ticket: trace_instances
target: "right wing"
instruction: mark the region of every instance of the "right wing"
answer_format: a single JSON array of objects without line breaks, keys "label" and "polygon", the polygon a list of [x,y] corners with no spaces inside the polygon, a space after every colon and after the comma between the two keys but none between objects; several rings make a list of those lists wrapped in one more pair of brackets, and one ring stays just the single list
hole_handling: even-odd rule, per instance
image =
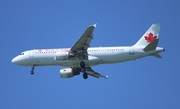
[{"label": "right wing", "polygon": [[98,73],[91,69],[91,67],[86,67],[85,69],[87,74],[94,77],[98,78],[103,77],[101,78],[106,78],[107,80],[108,76],[100,75],[102,74]]}]

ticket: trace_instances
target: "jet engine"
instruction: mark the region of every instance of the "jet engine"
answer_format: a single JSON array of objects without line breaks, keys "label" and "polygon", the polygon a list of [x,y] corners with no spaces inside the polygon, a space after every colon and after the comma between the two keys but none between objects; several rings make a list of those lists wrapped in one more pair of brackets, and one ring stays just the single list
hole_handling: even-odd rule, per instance
[{"label": "jet engine", "polygon": [[65,68],[63,69],[61,69],[60,72],[60,77],[63,78],[69,78],[75,76],[75,75],[79,75],[80,74],[80,70],[79,69]]}]

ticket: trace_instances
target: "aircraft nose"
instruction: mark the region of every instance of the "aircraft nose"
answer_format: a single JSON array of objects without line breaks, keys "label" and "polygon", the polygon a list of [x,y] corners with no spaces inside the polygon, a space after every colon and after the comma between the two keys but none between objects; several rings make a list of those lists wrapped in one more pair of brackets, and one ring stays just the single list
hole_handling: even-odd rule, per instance
[{"label": "aircraft nose", "polygon": [[23,64],[22,63],[22,62],[21,58],[17,57],[13,58],[11,62],[14,64],[19,65]]},{"label": "aircraft nose", "polygon": [[17,57],[13,58],[11,62],[14,64],[17,64],[17,58],[15,58]]}]

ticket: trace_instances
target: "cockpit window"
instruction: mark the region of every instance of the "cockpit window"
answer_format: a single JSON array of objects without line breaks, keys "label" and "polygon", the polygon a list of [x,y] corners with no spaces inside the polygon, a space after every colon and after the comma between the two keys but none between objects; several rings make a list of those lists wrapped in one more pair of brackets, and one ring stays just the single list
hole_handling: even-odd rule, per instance
[{"label": "cockpit window", "polygon": [[19,54],[22,55],[24,55],[24,53]]}]

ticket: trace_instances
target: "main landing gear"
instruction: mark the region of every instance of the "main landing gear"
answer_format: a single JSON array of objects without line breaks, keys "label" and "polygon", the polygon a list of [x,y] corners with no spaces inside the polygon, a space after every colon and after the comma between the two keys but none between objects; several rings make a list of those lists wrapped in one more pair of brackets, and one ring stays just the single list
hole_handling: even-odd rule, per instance
[{"label": "main landing gear", "polygon": [[34,70],[35,66],[33,65],[31,69],[30,74],[33,75],[34,74]]},{"label": "main landing gear", "polygon": [[84,73],[83,76],[84,79],[87,79],[88,78],[88,74],[86,73]]},{"label": "main landing gear", "polygon": [[82,60],[80,63],[81,68],[85,68],[85,64]]},{"label": "main landing gear", "polygon": [[88,75],[85,70],[85,64],[82,60],[80,63],[80,64],[82,71],[84,74],[83,73],[83,78],[86,79],[88,78]]}]

